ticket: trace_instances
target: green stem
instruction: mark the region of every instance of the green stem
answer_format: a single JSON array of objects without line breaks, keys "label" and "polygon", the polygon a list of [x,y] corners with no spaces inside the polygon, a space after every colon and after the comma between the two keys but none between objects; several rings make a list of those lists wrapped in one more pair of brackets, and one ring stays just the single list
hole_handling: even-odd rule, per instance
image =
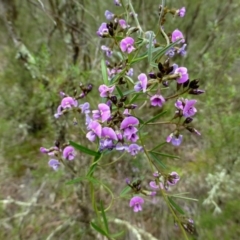
[{"label": "green stem", "polygon": [[129,6],[132,13],[137,26],[140,32],[140,35],[144,34],[143,33],[143,31],[140,24],[136,15],[136,13],[133,7],[131,0],[129,0]]},{"label": "green stem", "polygon": [[188,240],[188,238],[187,234],[180,221],[172,207],[168,200],[166,195],[163,189],[159,188],[161,189],[161,193],[171,212],[177,222],[181,229],[185,239]]},{"label": "green stem", "polygon": [[170,46],[170,42],[168,37],[163,29],[162,25],[161,24],[161,20],[164,9],[165,4],[165,0],[162,0],[162,6],[159,18],[160,30],[166,41],[166,48],[169,44]]}]

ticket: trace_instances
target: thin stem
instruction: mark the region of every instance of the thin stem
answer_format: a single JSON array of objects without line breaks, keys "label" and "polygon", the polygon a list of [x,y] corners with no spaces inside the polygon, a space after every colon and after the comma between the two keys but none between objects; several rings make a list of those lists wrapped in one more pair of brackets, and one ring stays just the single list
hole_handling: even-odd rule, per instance
[{"label": "thin stem", "polygon": [[140,32],[140,35],[144,34],[143,33],[143,31],[139,22],[135,11],[132,4],[131,0],[129,0],[129,6],[132,13],[137,26]]},{"label": "thin stem", "polygon": [[184,229],[180,221],[172,207],[169,202],[165,193],[163,189],[160,188],[161,192],[162,195],[164,199],[168,206],[168,207],[170,210],[175,219],[180,227],[183,233],[185,239],[188,240],[188,237],[185,230]]},{"label": "thin stem", "polygon": [[176,124],[168,121],[165,122],[161,122],[149,123],[145,124],[147,125],[151,125],[164,124]]},{"label": "thin stem", "polygon": [[169,39],[164,30],[162,25],[161,24],[161,20],[163,13],[165,4],[165,0],[162,0],[161,10],[160,14],[159,19],[160,30],[166,41],[166,48],[170,43]]}]

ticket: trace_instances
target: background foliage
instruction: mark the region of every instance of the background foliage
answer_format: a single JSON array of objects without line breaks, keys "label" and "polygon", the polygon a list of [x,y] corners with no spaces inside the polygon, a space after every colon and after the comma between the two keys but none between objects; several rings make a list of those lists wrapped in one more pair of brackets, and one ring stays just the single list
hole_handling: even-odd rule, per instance
[{"label": "background foliage", "polygon": [[[96,106],[94,96],[101,81],[101,60],[103,55],[99,49],[102,43],[95,33],[104,18],[104,10],[116,11],[111,1],[57,0],[34,1],[0,0],[0,55],[1,59],[0,66],[1,97],[0,106],[1,115],[0,124],[1,132],[0,161],[1,165],[0,176],[0,239],[102,239],[93,233],[89,225],[93,215],[86,201],[88,193],[86,184],[66,185],[71,176],[64,171],[54,172],[48,168],[46,159],[39,154],[39,146],[51,146],[56,139],[64,141],[71,140],[81,142],[84,136],[75,134],[76,130],[69,124],[64,127],[64,121],[55,121],[53,116],[59,102],[59,91],[72,93],[79,83],[92,83],[95,88],[88,101]],[[197,239],[238,239],[239,233],[240,208],[238,202],[239,190],[240,108],[238,92],[240,91],[239,77],[240,51],[240,41],[239,34],[240,18],[236,11],[240,6],[239,0],[224,1],[216,0],[211,1],[169,0],[166,5],[177,7],[186,6],[187,14],[184,20],[168,18],[169,33],[177,27],[185,34],[188,45],[188,54],[186,58],[175,60],[187,67],[192,78],[200,78],[202,88],[207,92],[198,99],[198,125],[202,134],[200,138],[190,135],[185,137],[183,145],[179,148],[167,147],[166,152],[178,155],[180,159],[162,158],[164,164],[171,163],[180,171],[182,177],[178,187],[179,191],[187,191],[191,197],[199,199],[198,202],[182,202],[183,207],[195,220],[198,233]],[[126,230],[118,239],[136,239],[132,232],[133,226],[150,233],[158,239],[179,239],[181,233],[174,225],[165,205],[160,201],[156,204],[149,203],[143,213],[137,215],[129,210],[128,201],[116,200],[115,207],[108,213],[112,217],[111,228],[113,232]],[[104,169],[98,172],[105,183],[120,193],[125,185],[124,179],[129,176],[134,177],[138,176],[139,172],[144,173],[144,160],[136,161],[126,158],[114,166],[107,168],[108,176],[104,177]],[[152,0],[134,3],[141,24],[146,31],[157,27],[158,7],[159,2]],[[85,156],[79,154],[79,165],[85,175],[88,162]],[[167,131],[155,127],[156,137],[160,141],[165,139]],[[103,160],[105,165],[116,158],[110,155]],[[107,204],[109,196],[100,192],[98,198],[105,198]],[[134,71],[139,73],[142,66],[138,66]],[[114,217],[123,221],[118,222]],[[144,180],[148,180],[147,174]]]}]

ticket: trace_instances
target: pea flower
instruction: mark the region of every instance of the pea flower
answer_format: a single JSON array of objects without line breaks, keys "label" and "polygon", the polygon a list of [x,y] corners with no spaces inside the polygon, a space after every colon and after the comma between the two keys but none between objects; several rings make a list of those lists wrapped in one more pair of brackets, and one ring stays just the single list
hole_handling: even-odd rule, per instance
[{"label": "pea flower", "polygon": [[155,95],[150,98],[151,104],[153,106],[157,106],[162,107],[165,102],[165,100],[162,95],[157,94]]},{"label": "pea flower", "polygon": [[107,25],[107,23],[103,22],[105,23],[102,23],[97,32],[96,32],[98,36],[103,38],[104,37],[108,36],[109,35],[109,31]]},{"label": "pea flower", "polygon": [[175,146],[179,146],[181,144],[183,137],[182,135],[175,135],[172,133],[167,137],[166,142],[170,143],[170,141],[172,145]]},{"label": "pea flower", "polygon": [[177,174],[179,173],[173,172],[169,174],[167,178],[167,182],[170,186],[171,184],[172,186],[177,184],[177,183],[180,179],[179,175]]},{"label": "pea flower", "polygon": [[54,159],[50,159],[48,163],[48,164],[52,169],[53,167],[53,170],[57,171],[60,165],[60,162],[58,160]]},{"label": "pea flower", "polygon": [[144,149],[142,147],[136,144],[130,144],[128,148],[127,149],[128,152],[133,156],[137,155],[139,151],[142,151]]},{"label": "pea flower", "polygon": [[92,111],[93,115],[93,119],[96,120],[101,118],[102,122],[104,122],[110,118],[111,114],[110,108],[107,104],[101,103],[99,104],[98,105],[98,109],[100,110],[94,110]]},{"label": "pea flower", "polygon": [[183,109],[183,115],[186,117],[190,117],[194,115],[196,115],[194,114],[198,111],[197,110],[194,106],[196,104],[197,100],[191,99],[193,100],[189,100],[185,99],[185,105]]},{"label": "pea flower", "polygon": [[79,105],[79,109],[80,108],[82,113],[85,114],[89,114],[90,112],[90,104],[87,102],[84,103]]},{"label": "pea flower", "polygon": [[63,158],[67,160],[74,160],[74,159],[76,155],[74,148],[72,146],[68,146],[64,148],[63,153]]},{"label": "pea flower", "polygon": [[180,83],[181,84],[186,82],[189,78],[188,72],[187,68],[183,67],[179,67],[175,70],[175,74],[178,73],[181,75],[179,76],[181,77],[177,78],[177,83]]},{"label": "pea flower", "polygon": [[102,138],[100,142],[100,149],[101,151],[105,149],[107,149],[111,150],[115,147],[114,140],[116,141],[118,140],[117,136],[115,132],[112,128],[108,127],[104,127],[102,130],[102,134],[101,138]]},{"label": "pea flower", "polygon": [[145,93],[147,88],[147,84],[148,80],[146,74],[142,73],[138,76],[138,78],[139,82],[134,86],[134,90],[137,92],[143,91],[143,93]]},{"label": "pea flower", "polygon": [[100,85],[99,88],[100,96],[103,97],[107,97],[114,91],[115,87],[116,86],[110,87],[109,87],[105,85]]},{"label": "pea flower", "polygon": [[136,127],[139,123],[138,119],[132,116],[128,116],[130,117],[126,117],[122,122],[120,126],[120,129],[123,130],[123,135],[126,137],[132,136],[131,135],[136,133],[138,131]]},{"label": "pea flower", "polygon": [[117,6],[122,6],[120,2],[118,1],[120,0],[114,0],[114,4]]},{"label": "pea flower", "polygon": [[105,11],[105,16],[107,20],[112,20],[114,18],[114,14],[108,10]]},{"label": "pea flower", "polygon": [[177,29],[173,31],[171,38],[172,42],[176,42],[177,40],[182,39],[180,42],[184,43],[185,41],[184,37],[182,33],[182,32]]},{"label": "pea flower", "polygon": [[101,137],[102,132],[102,128],[101,124],[96,121],[91,121],[88,126],[89,131],[90,130],[86,135],[87,139],[92,142],[95,141],[96,137],[102,138]]},{"label": "pea flower", "polygon": [[150,181],[149,186],[153,189],[160,189],[158,188],[164,189],[164,187],[162,183],[160,182],[157,186],[156,181]]},{"label": "pea flower", "polygon": [[186,12],[186,8],[184,7],[181,8],[176,11],[176,12],[178,16],[182,18],[183,17],[184,17]]},{"label": "pea flower", "polygon": [[110,48],[104,45],[102,45],[101,48],[106,54],[107,57],[111,57],[113,52]]},{"label": "pea flower", "polygon": [[142,211],[142,204],[144,203],[144,199],[143,198],[138,196],[134,196],[130,201],[129,206],[132,207],[134,212],[137,212]]},{"label": "pea flower", "polygon": [[134,39],[130,37],[125,37],[127,38],[122,39],[120,43],[120,47],[122,52],[127,52],[129,54],[136,49],[133,47],[134,43]]},{"label": "pea flower", "polygon": [[122,29],[125,29],[131,26],[129,25],[128,25],[124,19],[119,19],[119,21],[118,21],[120,26],[121,26]]}]

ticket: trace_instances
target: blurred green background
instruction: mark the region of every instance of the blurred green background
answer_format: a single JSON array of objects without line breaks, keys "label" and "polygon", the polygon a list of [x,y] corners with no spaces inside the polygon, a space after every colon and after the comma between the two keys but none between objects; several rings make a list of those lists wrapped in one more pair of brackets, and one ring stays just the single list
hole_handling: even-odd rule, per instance
[{"label": "blurred green background", "polygon": [[[104,13],[106,9],[121,14],[121,9],[115,7],[112,0],[100,1],[72,0],[0,0],[0,93],[1,97],[0,106],[0,134],[1,138],[0,155],[0,239],[69,239],[104,239],[99,235],[94,235],[88,224],[94,216],[89,205],[87,184],[83,183],[76,186],[65,184],[72,176],[64,171],[53,172],[47,165],[47,158],[39,153],[40,146],[51,147],[56,139],[82,141],[85,136],[76,133],[76,129],[65,120],[56,121],[53,116],[60,101],[59,90],[71,94],[80,83],[92,83],[96,90],[86,99],[96,107],[95,93],[101,81],[101,68],[100,63],[103,55],[99,47],[106,42],[96,37],[96,32],[101,23],[105,20]],[[240,96],[240,30],[239,1],[166,0],[167,6],[178,8],[186,5],[187,13],[184,19],[168,17],[165,29],[170,34],[176,27],[183,32],[188,45],[186,58],[176,57],[173,61],[188,68],[191,77],[200,79],[201,88],[207,92],[198,98],[198,111],[195,126],[202,134],[200,138],[186,133],[181,148],[168,147],[168,152],[180,156],[180,160],[164,158],[165,164],[172,166],[180,173],[182,179],[174,191],[189,192],[189,197],[198,198],[199,202],[179,201],[179,203],[195,221],[198,235],[192,239],[239,239],[240,209],[239,199],[240,167]],[[113,209],[109,213],[112,218],[122,219],[162,240],[183,238],[179,229],[174,226],[173,220],[161,198],[154,204],[150,202],[142,213],[136,215],[128,208],[128,200],[121,199],[115,201]],[[127,176],[144,174],[144,163],[142,159],[138,161],[129,158],[107,169],[108,176],[100,169],[99,176],[118,194],[125,185],[124,180]],[[150,0],[146,1],[133,1],[140,23],[145,31],[157,29],[158,7],[159,1]],[[124,234],[118,239],[138,239],[125,224],[112,222],[112,231],[125,230]],[[88,164],[88,158],[79,154],[79,166],[85,174]],[[156,138],[163,142],[168,131],[160,130]],[[135,80],[140,72],[148,72],[149,68],[135,67]],[[100,197],[108,200],[107,194],[99,193]],[[154,134],[154,130],[149,129],[149,134]],[[85,123],[83,118],[79,124]],[[146,236],[142,239],[150,239]]]}]

